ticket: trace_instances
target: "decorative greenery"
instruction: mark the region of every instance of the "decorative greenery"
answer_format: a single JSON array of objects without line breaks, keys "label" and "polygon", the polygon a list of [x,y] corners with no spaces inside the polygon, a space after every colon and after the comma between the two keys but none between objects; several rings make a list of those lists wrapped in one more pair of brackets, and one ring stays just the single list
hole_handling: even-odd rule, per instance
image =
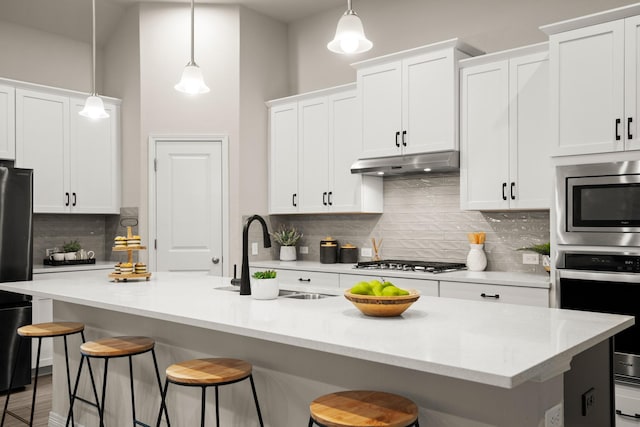
[{"label": "decorative greenery", "polygon": [[76,252],[80,250],[81,246],[77,240],[73,240],[69,242],[64,242],[63,247],[63,251],[66,253],[72,252]]},{"label": "decorative greenery", "polygon": [[532,251],[537,253],[541,255],[550,255],[550,244],[548,241],[547,243],[539,244],[528,247],[520,248],[517,250],[523,250]]},{"label": "decorative greenery", "polygon": [[303,234],[299,233],[297,229],[292,226],[286,227],[285,225],[281,225],[277,231],[270,233],[273,237],[276,242],[283,246],[295,246]]},{"label": "decorative greenery", "polygon": [[270,270],[266,270],[268,271],[258,271],[254,273],[253,273],[252,277],[256,279],[271,279],[276,278],[276,271]]}]

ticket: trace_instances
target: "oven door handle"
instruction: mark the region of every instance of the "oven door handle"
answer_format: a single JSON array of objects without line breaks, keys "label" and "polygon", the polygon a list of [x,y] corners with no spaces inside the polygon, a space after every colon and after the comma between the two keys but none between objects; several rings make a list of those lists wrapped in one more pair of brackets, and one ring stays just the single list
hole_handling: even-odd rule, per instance
[{"label": "oven door handle", "polygon": [[616,414],[620,416],[627,417],[635,419],[640,419],[640,414],[637,413],[633,414],[628,414],[624,413],[620,410],[616,409],[615,412]]},{"label": "oven door handle", "polygon": [[640,274],[635,273],[618,273],[608,272],[576,270],[558,269],[558,274],[560,278],[596,281],[609,282],[613,282],[636,283],[640,286]]}]

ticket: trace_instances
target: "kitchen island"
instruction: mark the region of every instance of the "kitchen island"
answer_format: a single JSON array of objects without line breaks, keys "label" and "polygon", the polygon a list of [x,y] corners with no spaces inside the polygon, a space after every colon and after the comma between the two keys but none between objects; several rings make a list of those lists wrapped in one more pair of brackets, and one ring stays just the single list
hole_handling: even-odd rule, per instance
[{"label": "kitchen island", "polygon": [[[213,289],[228,286],[230,280],[199,273],[155,273],[150,281],[109,282],[104,272],[63,273],[39,281],[0,284],[0,289],[54,299],[54,319],[85,322],[88,340],[110,335],[146,335],[156,339],[160,370],[170,364],[191,357],[219,356],[242,358],[254,364],[256,383],[266,425],[275,427],[306,425],[309,402],[318,395],[342,389],[369,388],[403,394],[418,404],[424,425],[527,427],[544,425],[545,411],[563,401],[563,374],[571,369],[572,360],[592,351],[602,352],[611,336],[633,324],[633,317],[510,305],[489,305],[476,302],[424,296],[399,318],[367,318],[341,296],[314,300],[280,299],[262,302],[234,292]],[[249,388],[240,384],[221,389],[222,420],[225,425],[257,426]],[[108,425],[126,425],[128,416],[129,403],[126,362],[111,365],[107,406]],[[135,363],[139,418],[153,422],[160,404],[150,360]],[[198,424],[199,390],[173,388],[168,402],[173,425],[194,425]],[[56,342],[54,364],[54,397],[50,425],[62,425],[67,406],[61,343]],[[83,426],[95,425],[95,410],[79,405],[77,419]],[[88,397],[88,380],[82,384],[83,393]],[[212,404],[207,415],[215,416]]]}]

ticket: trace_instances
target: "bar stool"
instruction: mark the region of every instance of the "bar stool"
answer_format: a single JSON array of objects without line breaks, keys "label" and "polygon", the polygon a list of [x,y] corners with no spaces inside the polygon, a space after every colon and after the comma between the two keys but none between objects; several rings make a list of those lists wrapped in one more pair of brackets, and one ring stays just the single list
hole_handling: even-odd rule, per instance
[{"label": "bar stool", "polygon": [[96,392],[96,402],[99,414],[100,426],[104,426],[104,414],[108,368],[110,359],[124,357],[128,357],[131,395],[132,413],[133,425],[140,425],[148,427],[149,426],[136,419],[135,400],[134,390],[132,357],[136,355],[143,354],[148,352],[152,353],[156,376],[160,393],[162,393],[162,386],[155,353],[155,341],[151,338],[139,336],[121,336],[100,339],[83,343],[80,347],[81,359],[73,391],[71,398],[71,402],[66,424],[68,426],[70,420],[74,405],[84,360],[86,359],[89,367],[89,362],[90,358],[99,358],[104,360],[104,367],[101,402],[98,405],[98,398]]},{"label": "bar stool", "polygon": [[[34,414],[37,389],[42,339],[62,336],[64,340],[65,356],[68,394],[71,402],[71,383],[69,371],[69,364],[67,340],[67,336],[80,333],[83,344],[85,341],[84,332],[85,324],[74,322],[51,322],[49,323],[43,323],[27,325],[18,328],[17,333],[21,338],[16,353],[16,359],[19,354],[23,339],[29,339],[38,338],[36,367],[31,407],[30,417],[29,421],[8,410],[8,406],[12,388],[16,373],[17,363],[14,366],[10,382],[8,394],[7,394],[0,426],[4,425],[5,416],[8,414],[32,427]],[[97,393],[90,364],[89,366],[90,374],[94,392],[97,399]],[[92,404],[91,402],[81,399],[86,402]],[[71,417],[73,420],[73,415],[71,412]]]},{"label": "bar stool", "polygon": [[419,427],[418,414],[418,409],[415,403],[408,399],[401,396],[389,393],[374,391],[359,390],[357,391],[345,391],[324,395],[314,400],[310,405],[310,415],[308,427],[312,427],[314,423],[321,427],[367,427],[371,426],[386,427],[408,427],[412,426]]},{"label": "bar stool", "polygon": [[[264,426],[252,374],[252,365],[242,360],[227,358],[208,358],[206,359],[194,359],[173,364],[166,369],[166,377],[164,389],[162,396],[162,403],[158,417],[157,426],[160,424],[163,407],[166,415],[166,396],[169,383],[184,386],[202,387],[201,408],[201,426],[205,427],[205,419],[206,387],[215,386],[216,422],[216,426],[220,427],[219,412],[218,387],[242,381],[249,378],[260,426]],[[166,426],[170,426],[168,418]]]}]

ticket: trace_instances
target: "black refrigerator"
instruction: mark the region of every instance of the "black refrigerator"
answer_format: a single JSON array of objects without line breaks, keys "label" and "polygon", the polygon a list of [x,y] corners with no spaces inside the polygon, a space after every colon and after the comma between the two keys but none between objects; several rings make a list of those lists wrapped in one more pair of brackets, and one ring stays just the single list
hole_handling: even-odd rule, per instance
[{"label": "black refrigerator", "polygon": [[[32,280],[33,231],[33,170],[14,168],[12,162],[0,162],[0,282],[10,282]],[[31,382],[31,340],[24,340],[21,347],[20,354],[16,355],[18,344],[17,328],[32,322],[31,296],[2,291],[0,291],[0,393],[8,390],[13,366],[17,365],[13,388],[21,388]]]}]

